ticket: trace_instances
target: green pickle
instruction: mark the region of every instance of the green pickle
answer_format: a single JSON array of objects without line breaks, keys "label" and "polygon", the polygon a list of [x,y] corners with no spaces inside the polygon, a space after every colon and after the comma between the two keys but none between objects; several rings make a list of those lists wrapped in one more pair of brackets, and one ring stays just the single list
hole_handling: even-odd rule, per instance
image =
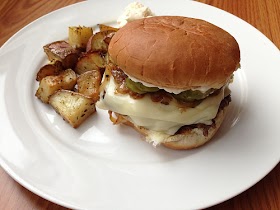
[{"label": "green pickle", "polygon": [[209,95],[215,91],[215,89],[209,89],[208,91],[204,92],[204,93],[198,90],[187,90],[178,94],[173,94],[173,97],[177,99],[177,100],[186,101],[184,102],[189,102],[197,100],[200,100],[205,98]]},{"label": "green pickle", "polygon": [[130,90],[139,94],[143,94],[149,92],[156,92],[160,89],[156,87],[149,87],[145,86],[141,83],[139,82],[135,82],[128,78],[126,78],[126,85]]},{"label": "green pickle", "polygon": [[[205,98],[209,95],[213,93],[216,90],[214,89],[209,89],[208,91],[204,92],[202,92],[198,90],[187,90],[182,92],[178,94],[172,94],[172,96],[176,99],[180,101],[187,102],[192,102],[198,100],[204,99]],[[159,91],[159,88],[155,87],[148,87],[139,82],[135,82],[128,78],[126,78],[126,86],[132,91],[139,94],[144,94],[150,92],[155,92]]]}]

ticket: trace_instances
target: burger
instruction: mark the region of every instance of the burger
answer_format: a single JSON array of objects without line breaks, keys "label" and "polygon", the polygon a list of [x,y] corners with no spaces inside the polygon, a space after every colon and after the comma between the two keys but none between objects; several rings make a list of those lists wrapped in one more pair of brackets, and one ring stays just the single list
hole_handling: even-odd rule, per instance
[{"label": "burger", "polygon": [[231,99],[229,85],[233,80],[233,73],[240,67],[240,52],[238,44],[234,37],[224,30],[210,23],[203,20],[178,16],[156,16],[130,22],[116,32],[109,45],[108,50],[110,61],[106,68],[100,91],[100,99],[97,104],[99,108],[108,110],[111,121],[115,124],[124,124],[132,127],[145,136],[145,140],[155,145],[161,144],[172,149],[190,149],[198,147],[209,141],[221,126]]}]

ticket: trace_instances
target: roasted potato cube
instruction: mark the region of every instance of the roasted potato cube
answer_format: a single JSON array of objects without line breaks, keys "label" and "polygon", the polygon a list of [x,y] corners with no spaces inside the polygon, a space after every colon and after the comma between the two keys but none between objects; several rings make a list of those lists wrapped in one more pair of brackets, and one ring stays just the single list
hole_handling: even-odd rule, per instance
[{"label": "roasted potato cube", "polygon": [[40,69],[37,74],[36,79],[37,81],[41,81],[44,77],[53,75],[57,75],[63,71],[63,69],[62,62],[57,60],[53,63],[47,64],[40,68]]},{"label": "roasted potato cube", "polygon": [[50,98],[50,102],[49,100],[50,105],[54,108],[56,112],[62,116],[64,120],[71,124],[72,127],[76,128],[81,125],[81,123],[85,121],[88,117],[96,111],[95,106],[94,100],[76,92],[65,90],[60,90],[53,94]]},{"label": "roasted potato cube", "polygon": [[77,27],[69,27],[68,32],[68,40],[70,45],[74,48],[79,48],[86,49],[86,46],[89,39],[93,34],[93,30],[91,27],[79,26]]},{"label": "roasted potato cube", "polygon": [[91,37],[88,41],[86,51],[101,51],[106,53],[108,50],[108,46],[111,39],[115,33],[115,31],[111,30],[106,30],[108,31],[104,31],[98,32]]},{"label": "roasted potato cube", "polygon": [[77,62],[80,53],[81,52],[76,49],[73,48],[70,44],[65,41],[58,41],[54,42],[44,46],[43,48],[50,61],[52,61],[52,62],[57,60],[62,62],[62,65],[65,69],[70,68],[74,68]]},{"label": "roasted potato cube", "polygon": [[56,92],[56,91],[61,89],[72,90],[75,86],[77,81],[77,77],[75,72],[69,68],[58,75],[52,76],[47,76],[42,79],[39,84],[39,86],[37,90],[35,95],[43,102],[46,103],[50,102],[49,101],[50,96]]},{"label": "roasted potato cube", "polygon": [[88,71],[82,74],[78,77],[77,82],[78,92],[93,99],[95,101],[97,101],[99,98],[99,89],[102,77],[100,71],[98,70],[91,70],[93,71]]},{"label": "roasted potato cube", "polygon": [[103,53],[99,52],[90,52],[83,54],[79,59],[75,68],[75,72],[79,74],[92,70],[98,70],[101,68],[105,68],[106,62],[105,56]]},{"label": "roasted potato cube", "polygon": [[113,27],[103,24],[98,24],[99,29],[101,32],[104,31],[110,31],[108,30],[112,31],[116,31],[115,32],[119,30],[118,28]]}]

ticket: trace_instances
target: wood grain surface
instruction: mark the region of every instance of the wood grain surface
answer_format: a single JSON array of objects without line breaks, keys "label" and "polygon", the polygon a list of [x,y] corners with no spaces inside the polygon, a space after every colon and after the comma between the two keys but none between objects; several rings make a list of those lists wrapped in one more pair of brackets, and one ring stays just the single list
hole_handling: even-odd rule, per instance
[{"label": "wood grain surface", "polygon": [[[280,49],[280,0],[197,0],[200,2],[215,6],[231,13],[239,17],[248,22],[265,34]],[[36,0],[1,0],[0,7],[0,47],[14,34],[23,27],[34,20],[54,10],[81,1],[79,0]],[[266,177],[246,191],[231,199],[222,203],[209,208],[209,210],[218,209],[251,209],[255,210],[264,209],[268,209],[275,210],[280,209],[280,164],[278,164]],[[36,209],[62,210],[67,209],[44,199],[32,193],[20,185],[15,181],[0,167],[0,209],[10,210],[19,209],[23,210]]]},{"label": "wood grain surface", "polygon": [[196,1],[211,5],[224,10],[244,20],[252,25],[264,34],[279,48],[280,48],[280,0],[198,0]]}]

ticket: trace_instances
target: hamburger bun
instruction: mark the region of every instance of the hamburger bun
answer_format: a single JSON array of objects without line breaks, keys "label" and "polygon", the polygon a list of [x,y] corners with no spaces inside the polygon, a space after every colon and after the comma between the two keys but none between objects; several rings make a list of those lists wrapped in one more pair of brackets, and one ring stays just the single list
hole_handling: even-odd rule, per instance
[{"label": "hamburger bun", "polygon": [[222,29],[214,25],[203,20],[191,18],[175,16],[157,16],[129,22],[115,34],[110,43],[108,50],[112,61],[116,64],[127,74],[141,81],[160,87],[184,89],[199,88],[199,87],[220,88],[228,81],[234,71],[239,67],[240,57],[239,47],[234,37]]}]

